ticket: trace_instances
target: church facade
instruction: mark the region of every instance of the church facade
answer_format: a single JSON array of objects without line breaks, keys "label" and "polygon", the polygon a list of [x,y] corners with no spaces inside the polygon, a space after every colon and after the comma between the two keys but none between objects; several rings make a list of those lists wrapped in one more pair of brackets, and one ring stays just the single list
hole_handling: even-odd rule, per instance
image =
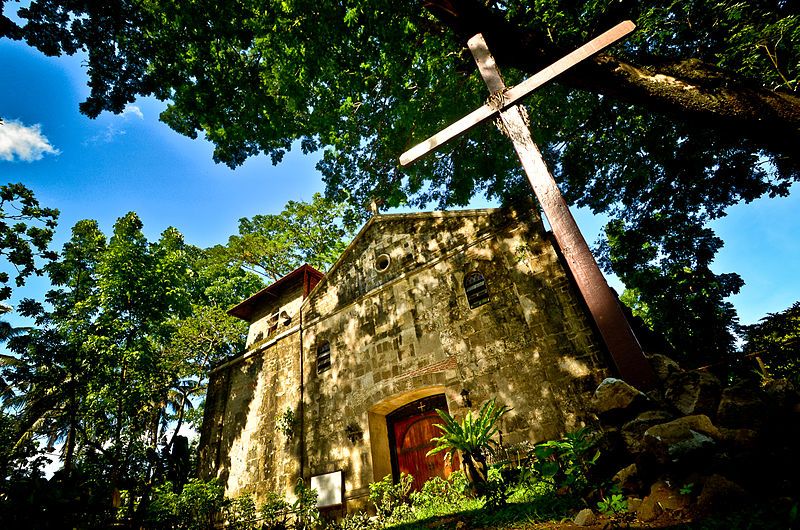
[{"label": "church facade", "polygon": [[458,418],[491,398],[514,409],[500,420],[504,446],[555,438],[590,421],[589,396],[598,383],[610,373],[609,362],[553,242],[535,212],[512,208],[372,216],[326,276],[306,264],[232,309],[229,313],[250,323],[246,351],[216,367],[211,374],[200,444],[200,476],[220,478],[229,497],[250,492],[260,503],[270,491],[290,496],[298,476],[320,489],[321,504],[350,511],[367,505],[368,483],[402,472],[412,473],[417,486],[427,478],[450,472],[442,458],[425,458],[432,436],[438,435],[436,409],[445,409]]}]

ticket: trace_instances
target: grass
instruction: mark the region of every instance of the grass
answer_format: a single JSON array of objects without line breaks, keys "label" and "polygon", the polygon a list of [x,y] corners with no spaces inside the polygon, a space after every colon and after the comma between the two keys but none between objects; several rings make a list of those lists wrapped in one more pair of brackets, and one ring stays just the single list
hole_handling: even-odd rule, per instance
[{"label": "grass", "polygon": [[[574,527],[571,523],[573,514],[585,506],[579,499],[557,494],[543,484],[538,490],[529,488],[514,492],[506,506],[496,510],[490,510],[483,505],[483,501],[473,499],[456,507],[435,509],[431,507],[414,508],[414,520],[396,524],[386,527],[396,530],[439,530],[470,529],[499,530],[512,528],[517,530],[549,528]],[[692,521],[669,520],[669,514],[654,525],[667,530],[783,530],[800,527],[796,513],[792,512],[792,504],[769,502],[757,502],[740,506],[734,511],[696,518]],[[604,528],[654,528],[653,523],[628,523],[617,517],[616,521],[605,518],[600,524],[605,524]]]}]

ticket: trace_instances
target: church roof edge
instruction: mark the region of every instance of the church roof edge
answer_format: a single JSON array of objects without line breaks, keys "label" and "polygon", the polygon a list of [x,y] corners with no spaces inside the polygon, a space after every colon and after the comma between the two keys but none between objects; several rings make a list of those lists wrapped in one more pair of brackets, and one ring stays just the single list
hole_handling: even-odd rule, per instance
[{"label": "church roof edge", "polygon": [[338,268],[340,264],[352,251],[356,243],[373,224],[384,221],[389,221],[401,219],[451,217],[487,216],[504,209],[501,207],[494,208],[469,209],[457,210],[438,210],[423,212],[397,213],[387,214],[378,214],[372,215],[356,234],[337,260],[315,286],[312,292],[325,283],[327,277]]},{"label": "church roof edge", "polygon": [[302,282],[303,288],[303,297],[305,298],[308,294],[325,275],[310,265],[304,264],[251,296],[227,311],[228,315],[250,322],[253,316],[269,297],[276,297],[282,292],[289,288],[296,286]]}]

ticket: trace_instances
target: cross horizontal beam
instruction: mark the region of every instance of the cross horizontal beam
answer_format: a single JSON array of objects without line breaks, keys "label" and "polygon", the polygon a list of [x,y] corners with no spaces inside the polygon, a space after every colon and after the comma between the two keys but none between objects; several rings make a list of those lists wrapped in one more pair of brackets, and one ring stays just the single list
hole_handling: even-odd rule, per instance
[{"label": "cross horizontal beam", "polygon": [[633,31],[635,24],[631,21],[624,21],[585,44],[519,84],[507,90],[504,94],[503,104],[498,108],[489,104],[485,104],[424,141],[418,144],[401,155],[400,160],[401,165],[407,165],[450,140],[462,134],[472,127],[486,120],[501,110],[505,109],[514,104],[540,86],[551,80],[571,67],[587,58]]}]

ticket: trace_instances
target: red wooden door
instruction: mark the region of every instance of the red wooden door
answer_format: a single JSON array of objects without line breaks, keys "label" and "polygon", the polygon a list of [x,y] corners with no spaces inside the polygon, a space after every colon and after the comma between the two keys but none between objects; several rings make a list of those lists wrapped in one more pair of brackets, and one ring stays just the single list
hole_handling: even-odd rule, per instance
[{"label": "red wooden door", "polygon": [[442,432],[434,425],[443,422],[435,411],[435,407],[446,410],[446,402],[443,396],[436,396],[407,405],[389,417],[390,434],[393,452],[393,466],[395,473],[395,479],[399,478],[400,473],[406,473],[413,476],[413,488],[418,491],[428,479],[437,476],[445,478],[451,473],[451,466],[449,462],[445,464],[444,452],[437,453],[431,456],[425,456],[436,444],[430,439],[440,436]]}]

